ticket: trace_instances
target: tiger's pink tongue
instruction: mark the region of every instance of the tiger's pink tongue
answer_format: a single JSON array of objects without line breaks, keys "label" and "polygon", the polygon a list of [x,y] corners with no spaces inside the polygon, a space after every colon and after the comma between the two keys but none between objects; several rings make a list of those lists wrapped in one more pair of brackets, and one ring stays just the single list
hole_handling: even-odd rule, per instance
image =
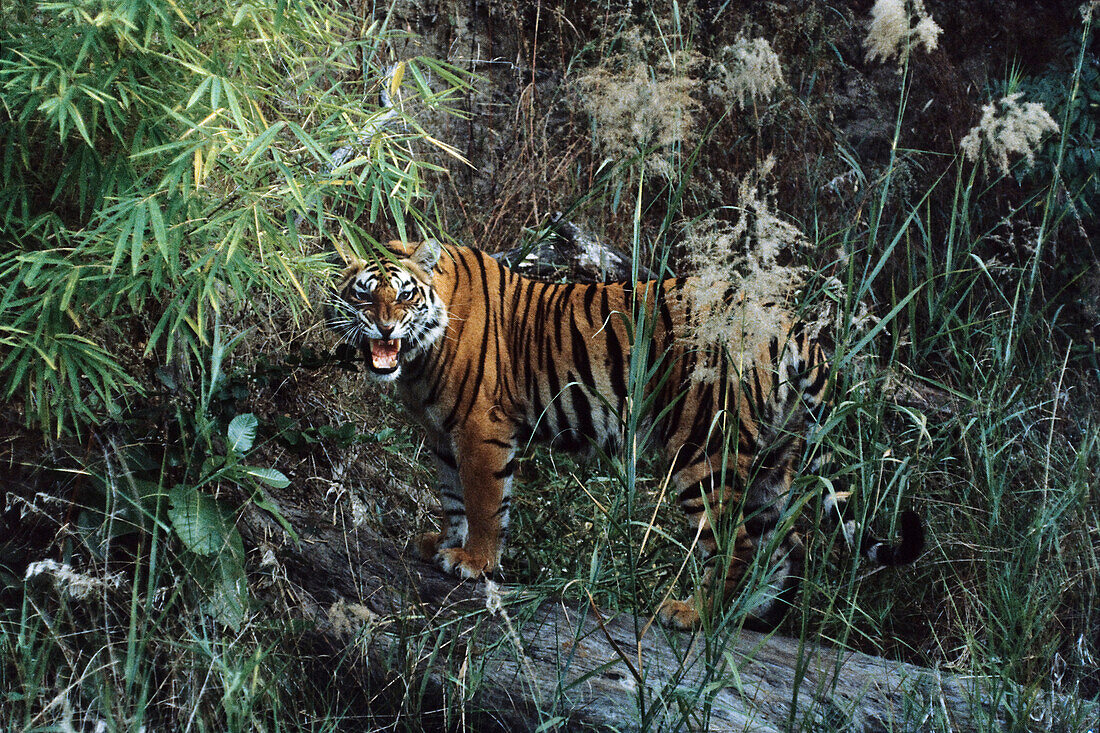
[{"label": "tiger's pink tongue", "polygon": [[401,339],[394,339],[392,340],[371,340],[370,342],[372,363],[375,369],[384,370],[390,370],[396,368],[401,344]]}]

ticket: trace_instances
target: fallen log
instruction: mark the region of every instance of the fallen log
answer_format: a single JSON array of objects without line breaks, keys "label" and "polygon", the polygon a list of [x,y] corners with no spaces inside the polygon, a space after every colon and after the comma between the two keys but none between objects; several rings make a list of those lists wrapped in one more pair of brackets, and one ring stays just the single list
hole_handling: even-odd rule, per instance
[{"label": "fallen log", "polygon": [[[448,726],[466,726],[473,730],[533,730],[541,725],[569,729],[646,730],[784,731],[817,728],[857,731],[918,730],[977,730],[1004,725],[1005,712],[993,709],[988,687],[981,679],[956,677],[933,670],[818,643],[746,631],[716,639],[665,629],[626,612],[610,618],[590,604],[534,599],[521,588],[500,588],[489,582],[459,582],[371,531],[334,523],[331,507],[320,514],[284,502],[284,513],[293,526],[306,529],[299,544],[286,543],[275,553],[295,597],[309,599],[301,608],[333,648],[355,648],[380,685],[401,655],[411,656],[420,680],[410,684],[424,697],[419,707],[439,711]],[[1045,706],[1058,729],[1076,729],[1071,720],[1100,715],[1089,703],[1052,697]],[[255,511],[241,522],[248,536],[271,535],[271,518]],[[1056,719],[1062,709],[1069,711],[1069,719]]]}]

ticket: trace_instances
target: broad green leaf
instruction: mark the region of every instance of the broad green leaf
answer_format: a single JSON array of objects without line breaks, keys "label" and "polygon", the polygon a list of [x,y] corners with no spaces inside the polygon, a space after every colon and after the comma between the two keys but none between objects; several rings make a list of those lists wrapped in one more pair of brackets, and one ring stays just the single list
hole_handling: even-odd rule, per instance
[{"label": "broad green leaf", "polygon": [[223,468],[226,464],[227,460],[225,456],[207,456],[203,461],[201,468],[201,473],[205,480],[209,480],[217,472]]},{"label": "broad green leaf", "polygon": [[263,467],[249,466],[241,466],[240,468],[243,472],[252,477],[275,488],[285,488],[290,485],[290,481],[283,473],[276,469]]},{"label": "broad green leaf", "polygon": [[248,606],[248,589],[244,563],[245,553],[240,535],[235,527],[229,527],[226,536],[226,541],[218,553],[210,559],[205,572],[197,573],[196,578],[207,594],[207,610],[217,621],[238,631],[244,622]]},{"label": "broad green leaf", "polygon": [[231,533],[236,531],[215,499],[193,487],[178,485],[169,490],[170,507],[168,514],[176,533],[187,548],[199,555],[212,556],[221,551],[226,545]]},{"label": "broad green leaf", "polygon": [[299,537],[297,533],[286,518],[282,514],[281,509],[276,502],[268,497],[262,491],[252,498],[255,505],[268,512],[281,525],[295,543],[299,541]]},{"label": "broad green leaf", "polygon": [[[247,581],[243,563],[231,552],[226,551],[215,560],[214,585],[210,594],[211,607],[217,620],[236,631],[241,628],[247,612],[248,590]],[[234,528],[233,532],[239,541],[239,536]]]},{"label": "broad green leaf", "polygon": [[228,427],[227,434],[229,448],[233,453],[241,454],[251,449],[254,443],[259,420],[251,413],[244,413],[233,418]]}]

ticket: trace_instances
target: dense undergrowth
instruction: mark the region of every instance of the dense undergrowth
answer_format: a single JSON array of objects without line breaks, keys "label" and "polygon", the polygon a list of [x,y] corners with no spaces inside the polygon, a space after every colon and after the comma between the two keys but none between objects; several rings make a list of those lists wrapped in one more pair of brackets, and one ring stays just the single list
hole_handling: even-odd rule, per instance
[{"label": "dense undergrowth", "polygon": [[[321,3],[72,2],[7,4],[1,11],[0,370],[8,471],[0,551],[0,727],[7,729],[407,729],[460,724],[477,702],[477,681],[449,644],[463,618],[426,630],[397,614],[386,675],[363,677],[353,647],[336,654],[301,617],[270,545],[235,526],[245,506],[262,512],[289,542],[302,540],[271,493],[290,484],[396,539],[428,526],[432,499],[417,436],[386,396],[362,395],[362,383],[326,353],[330,343],[312,328],[309,296],[326,273],[329,239],[364,248],[377,236],[438,230],[449,218],[442,162],[465,165],[436,132],[469,77],[426,56],[389,69],[394,5],[365,21]],[[858,512],[885,535],[902,509],[915,508],[927,522],[929,547],[912,567],[870,571],[835,538],[813,528],[822,478],[802,476],[794,487],[809,557],[802,589],[780,632],[988,679],[994,729],[1083,729],[1081,700],[1100,695],[1100,492],[1095,467],[1100,460],[1100,369],[1090,332],[1097,324],[1095,121],[1100,85],[1088,13],[1049,66],[1030,75],[1015,70],[983,92],[1004,131],[1016,92],[1045,105],[1050,121],[1027,149],[1009,146],[1001,167],[993,128],[969,156],[960,147],[928,149],[910,135],[910,101],[927,48],[886,57],[897,92],[887,156],[873,160],[838,141],[828,162],[775,172],[768,155],[811,117],[812,85],[784,86],[781,59],[764,43],[736,44],[701,59],[690,16],[669,18],[621,16],[604,37],[579,48],[560,72],[579,112],[573,135],[588,147],[583,156],[566,140],[559,206],[617,235],[636,263],[682,271],[707,237],[727,243],[727,275],[751,288],[770,272],[791,275],[790,306],[823,327],[836,366],[835,408],[819,439],[836,453],[836,476],[859,493]],[[641,449],[587,462],[539,448],[523,462],[504,580],[528,600],[568,598],[649,618],[663,596],[689,594],[701,571],[686,555],[691,539],[668,498],[665,470]],[[639,709],[675,716],[679,699],[701,705],[679,713],[683,725],[705,726],[705,689],[639,701]],[[736,152],[745,186],[719,184],[710,163],[716,145]],[[737,601],[706,617],[709,638],[728,639],[741,625]],[[784,216],[785,175],[813,180],[796,222]],[[425,661],[456,670],[449,688],[428,690]],[[950,727],[932,713],[907,722],[924,730]],[[328,154],[358,140],[353,155],[333,169]],[[382,85],[401,102],[392,111],[374,104]],[[810,54],[841,53],[819,37]],[[500,221],[488,210],[479,225],[488,234]],[[838,218],[837,190],[854,193]],[[713,89],[731,101],[716,113]],[[546,724],[561,723],[547,701]],[[808,137],[827,139],[818,121]]]}]

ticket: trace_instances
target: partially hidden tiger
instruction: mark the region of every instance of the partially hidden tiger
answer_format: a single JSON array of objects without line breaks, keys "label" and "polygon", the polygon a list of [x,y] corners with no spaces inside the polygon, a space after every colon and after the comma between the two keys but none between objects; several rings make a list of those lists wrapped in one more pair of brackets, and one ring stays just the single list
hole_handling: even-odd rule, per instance
[{"label": "partially hidden tiger", "polygon": [[[443,530],[418,537],[419,554],[461,578],[476,578],[498,569],[507,531],[518,452],[532,440],[571,450],[619,450],[624,440],[624,417],[634,404],[651,404],[647,432],[669,460],[674,494],[706,569],[694,595],[686,600],[667,599],[656,612],[662,623],[685,630],[696,626],[708,601],[722,603],[738,594],[757,554],[769,552],[764,592],[753,593],[745,621],[750,627],[771,628],[782,618],[802,572],[804,550],[799,536],[782,517],[794,498],[789,489],[802,467],[817,472],[829,463],[829,452],[819,449],[803,462],[804,446],[829,409],[830,373],[824,349],[775,303],[762,304],[783,326],[748,353],[741,342],[703,346],[684,337],[690,317],[690,277],[634,283],[552,283],[522,277],[480,250],[428,240],[417,243],[391,242],[366,260],[352,258],[337,280],[326,308],[326,322],[341,341],[359,350],[371,380],[393,384],[404,407],[426,430],[426,446],[436,460]],[[822,513],[834,528],[839,523],[850,546],[874,564],[893,565],[911,563],[922,550],[924,529],[913,511],[900,513],[898,541],[887,542],[860,528],[850,515],[849,492],[837,490],[838,482],[823,482]],[[648,382],[634,393],[630,375],[633,342],[649,344],[643,357]],[[645,340],[637,327],[648,319]]]}]

